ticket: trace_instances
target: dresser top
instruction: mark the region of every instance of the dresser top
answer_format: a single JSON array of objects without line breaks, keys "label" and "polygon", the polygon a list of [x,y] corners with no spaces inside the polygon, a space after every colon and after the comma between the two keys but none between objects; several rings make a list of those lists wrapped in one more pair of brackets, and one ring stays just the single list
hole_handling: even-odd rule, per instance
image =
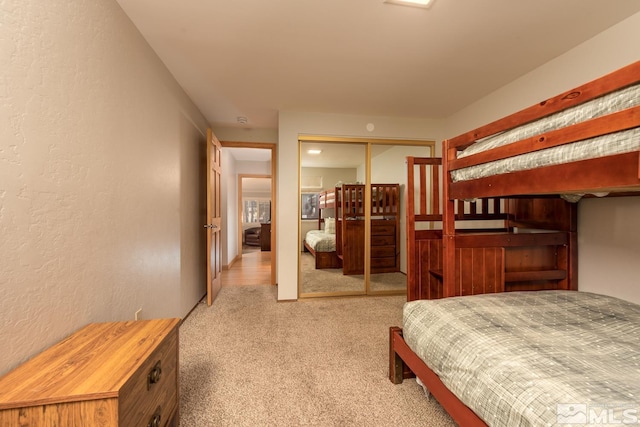
[{"label": "dresser top", "polygon": [[169,334],[179,326],[180,318],[117,322],[93,323],[88,325],[24,363],[0,378],[0,409],[66,402],[74,400],[89,400],[116,397],[132,371],[137,370],[140,366]]}]

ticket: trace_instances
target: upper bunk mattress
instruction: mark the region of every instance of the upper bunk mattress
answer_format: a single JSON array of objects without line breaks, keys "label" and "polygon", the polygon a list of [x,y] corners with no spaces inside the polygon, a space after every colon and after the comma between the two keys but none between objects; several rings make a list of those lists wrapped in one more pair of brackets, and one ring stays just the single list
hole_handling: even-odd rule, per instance
[{"label": "upper bunk mattress", "polygon": [[[582,141],[465,168],[451,172],[453,182],[480,178],[494,175],[594,158],[640,150],[640,128],[613,133]],[[535,121],[483,139],[470,146],[458,154],[459,159],[574,124],[640,105],[640,83],[602,96]]]},{"label": "upper bunk mattress", "polygon": [[[403,336],[408,345],[439,377],[452,392],[490,426],[543,426],[566,425],[590,414],[602,415],[603,405],[613,405],[603,410],[613,409],[618,420],[622,419],[622,410],[630,408],[637,409],[640,392],[640,306],[615,298],[577,291],[535,291],[502,293],[409,302],[404,306]],[[590,408],[592,412],[580,412]]]}]

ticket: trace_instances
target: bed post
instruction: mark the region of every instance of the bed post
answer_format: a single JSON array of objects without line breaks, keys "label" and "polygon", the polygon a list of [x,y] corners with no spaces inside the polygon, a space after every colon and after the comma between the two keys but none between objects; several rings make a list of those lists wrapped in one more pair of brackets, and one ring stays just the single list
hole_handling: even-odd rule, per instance
[{"label": "bed post", "polygon": [[407,301],[412,301],[419,298],[417,290],[418,284],[415,275],[416,264],[415,253],[416,249],[415,232],[415,208],[414,195],[409,193],[414,191],[415,187],[414,176],[414,157],[408,156],[406,161],[407,167],[407,184],[405,188],[406,214],[406,225],[407,259],[406,263],[407,275]]},{"label": "bed post", "polygon": [[389,378],[392,383],[397,384],[403,383],[405,366],[403,361],[399,355],[395,352],[394,345],[394,335],[403,333],[400,327],[390,327],[389,334]]},{"label": "bed post", "polygon": [[442,279],[443,285],[442,297],[447,297],[456,296],[456,291],[455,258],[456,254],[455,241],[455,205],[454,200],[450,199],[449,186],[451,179],[448,167],[450,158],[455,158],[455,148],[449,148],[449,140],[444,140],[442,149],[443,153],[443,243],[442,241],[443,249],[442,259],[443,265],[443,275]]},{"label": "bed post", "polygon": [[568,254],[567,271],[569,290],[578,290],[579,285],[578,278],[578,249],[577,226],[577,216],[578,212],[577,205],[572,204],[569,210],[569,218],[568,247]]}]

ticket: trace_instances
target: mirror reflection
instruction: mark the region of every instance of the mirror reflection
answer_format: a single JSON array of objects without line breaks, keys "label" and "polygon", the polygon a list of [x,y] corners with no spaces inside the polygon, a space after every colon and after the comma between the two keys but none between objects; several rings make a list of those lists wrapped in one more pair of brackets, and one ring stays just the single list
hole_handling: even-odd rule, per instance
[{"label": "mirror reflection", "polygon": [[[406,242],[404,194],[407,179],[406,156],[432,156],[432,146],[371,144],[371,159],[367,161],[365,144],[302,142],[300,207],[301,222],[300,245],[301,249],[299,293],[301,297],[344,295],[371,295],[402,294],[406,292]],[[367,196],[365,184],[367,163],[371,168],[371,184]],[[365,237],[365,220],[368,216],[370,220],[369,237]],[[369,262],[365,263],[365,241],[369,241]],[[365,211],[365,199],[368,195],[370,202],[369,216]],[[368,284],[365,280],[365,265],[369,267]]]},{"label": "mirror reflection", "polygon": [[[364,279],[364,226],[359,237],[352,237],[358,227],[355,211],[351,216],[349,211],[343,209],[343,185],[359,186],[365,180],[366,154],[366,146],[359,144],[302,143],[301,192],[301,222],[300,295],[353,295],[364,294],[366,290]],[[358,207],[354,205],[347,209]]]}]

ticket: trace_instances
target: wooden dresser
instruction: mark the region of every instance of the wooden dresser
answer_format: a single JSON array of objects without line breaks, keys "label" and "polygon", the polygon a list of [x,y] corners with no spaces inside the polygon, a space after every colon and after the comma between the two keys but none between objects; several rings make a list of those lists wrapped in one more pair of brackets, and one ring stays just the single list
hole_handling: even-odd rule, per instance
[{"label": "wooden dresser", "polygon": [[[396,220],[372,219],[371,224],[371,274],[384,273],[400,271],[399,247],[397,243],[399,239],[398,233],[399,231]],[[344,230],[346,238],[337,237],[338,255],[343,259],[343,271],[344,275],[364,274],[364,220],[346,220]],[[341,220],[336,225],[341,227]],[[338,236],[342,233],[338,232]]]},{"label": "wooden dresser", "polygon": [[98,323],[90,324],[0,378],[0,426],[63,426],[67,427],[112,426],[158,427],[178,425],[178,326],[181,319],[159,319],[122,322]]},{"label": "wooden dresser", "polygon": [[384,220],[372,220],[371,231],[371,273],[383,273],[400,271],[400,254],[398,244],[398,230],[396,221]]},{"label": "wooden dresser", "polygon": [[261,251],[271,251],[271,223],[262,223],[261,226],[261,233],[260,237],[261,247]]}]

